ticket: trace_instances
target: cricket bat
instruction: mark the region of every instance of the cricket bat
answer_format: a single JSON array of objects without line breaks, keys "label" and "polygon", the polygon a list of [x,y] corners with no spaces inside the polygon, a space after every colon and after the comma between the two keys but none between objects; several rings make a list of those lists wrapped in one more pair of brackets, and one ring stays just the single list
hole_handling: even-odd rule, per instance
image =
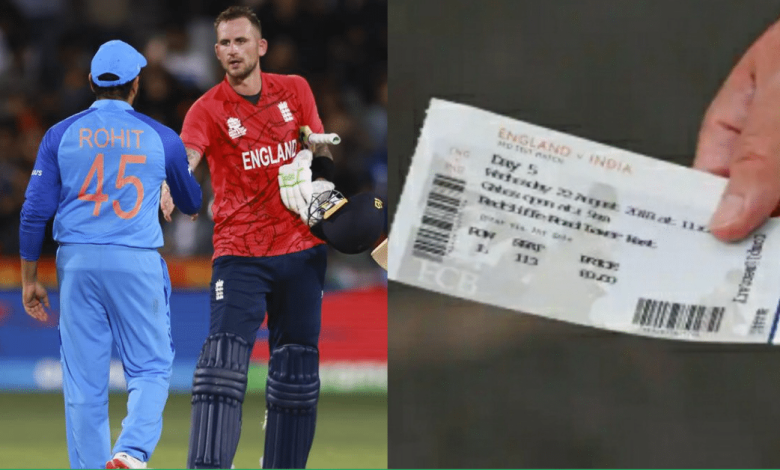
[{"label": "cricket bat", "polygon": [[301,141],[306,145],[317,144],[327,144],[338,145],[341,140],[337,134],[333,133],[321,134],[312,132],[309,126],[301,126],[299,129],[299,136]]},{"label": "cricket bat", "polygon": [[385,270],[387,270],[388,250],[388,239],[386,238],[383,242],[376,247],[371,253],[372,258]]}]

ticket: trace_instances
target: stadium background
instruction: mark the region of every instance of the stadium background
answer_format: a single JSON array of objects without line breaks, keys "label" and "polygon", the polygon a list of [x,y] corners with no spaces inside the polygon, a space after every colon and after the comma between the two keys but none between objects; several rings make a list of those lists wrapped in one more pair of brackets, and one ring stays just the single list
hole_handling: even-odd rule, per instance
[{"label": "stadium background", "polygon": [[[94,101],[87,82],[90,59],[100,44],[110,39],[122,39],[137,47],[148,58],[135,108],[180,132],[182,120],[191,103],[224,76],[214,56],[213,18],[228,5],[241,4],[253,7],[261,21],[270,52],[260,61],[264,71],[302,74],[311,84],[326,131],[341,135],[343,144],[332,148],[337,168],[336,186],[348,196],[369,189],[386,198],[387,150],[387,5],[383,0],[270,0],[266,1],[146,0],[0,0],[0,467],[30,468],[67,467],[57,325],[58,298],[53,258],[56,248],[49,227],[39,274],[48,287],[53,307],[50,321],[43,325],[26,316],[21,305],[18,247],[19,211],[40,140],[47,127],[89,106]],[[387,294],[385,273],[366,255],[348,256],[330,252],[324,301],[321,351],[323,392],[317,436],[309,463],[314,467],[387,467]],[[172,331],[176,352],[171,398],[165,412],[163,437],[150,465],[159,468],[182,468],[186,460],[191,374],[207,331],[212,223],[206,202],[196,223],[177,211],[172,223],[163,222],[165,245],[161,250],[168,263],[174,288],[172,295]],[[253,355],[242,437],[235,466],[256,468],[262,452],[262,423],[267,331],[263,326]],[[119,429],[125,400],[121,363],[115,361],[111,372],[111,420],[114,438]],[[210,201],[207,164],[197,168],[204,190],[204,201]]]},{"label": "stadium background", "polygon": [[[780,460],[777,395],[780,384],[780,348],[690,344],[609,333],[467,302],[391,283],[389,287],[389,463],[391,467],[500,468],[779,468]],[[467,104],[579,136],[684,165],[691,165],[701,118],[724,79],[747,47],[780,16],[780,1],[710,0],[492,0],[392,0],[389,4],[389,126],[391,219],[431,96]]]}]

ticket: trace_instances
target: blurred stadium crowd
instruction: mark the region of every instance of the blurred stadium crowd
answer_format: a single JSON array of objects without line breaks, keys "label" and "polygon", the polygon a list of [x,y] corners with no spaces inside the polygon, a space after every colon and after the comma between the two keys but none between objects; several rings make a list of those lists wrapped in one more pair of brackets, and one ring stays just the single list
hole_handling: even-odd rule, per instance
[{"label": "blurred stadium crowd", "polygon": [[[262,21],[263,35],[269,42],[269,51],[261,61],[263,71],[304,76],[312,87],[326,131],[339,133],[343,143],[332,148],[337,168],[336,185],[346,196],[371,189],[386,200],[387,166],[387,0],[79,0],[0,0],[0,256],[17,256],[19,214],[41,137],[49,126],[89,106],[94,101],[87,80],[91,58],[100,44],[111,39],[122,39],[140,49],[150,62],[141,75],[141,92],[133,107],[179,132],[189,105],[224,76],[215,58],[213,21],[217,14],[234,3],[252,7]],[[163,223],[165,242],[164,253],[176,256],[211,256],[212,221],[208,214],[210,205],[204,203],[196,223],[177,211],[172,223]],[[204,188],[204,201],[211,201],[207,165],[199,165],[198,176]],[[43,255],[53,255],[57,247],[50,235],[50,227]],[[343,288],[354,285],[346,273]],[[347,260],[347,266],[364,260]]]}]

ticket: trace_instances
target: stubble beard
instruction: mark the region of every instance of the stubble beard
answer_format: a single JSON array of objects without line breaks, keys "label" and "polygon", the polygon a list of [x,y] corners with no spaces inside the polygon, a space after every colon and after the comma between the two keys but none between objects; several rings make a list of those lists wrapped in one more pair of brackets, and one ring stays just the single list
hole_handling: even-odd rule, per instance
[{"label": "stubble beard", "polygon": [[251,64],[247,64],[248,67],[234,71],[230,71],[229,64],[226,70],[227,74],[231,76],[232,78],[240,81],[244,80],[251,75],[257,66],[259,61],[255,61],[255,62]]}]

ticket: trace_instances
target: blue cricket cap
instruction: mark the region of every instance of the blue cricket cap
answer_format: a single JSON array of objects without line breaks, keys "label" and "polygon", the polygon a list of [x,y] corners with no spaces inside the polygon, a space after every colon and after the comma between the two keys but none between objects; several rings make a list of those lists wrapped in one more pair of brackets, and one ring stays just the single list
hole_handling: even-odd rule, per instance
[{"label": "blue cricket cap", "polygon": [[[112,40],[102,44],[92,59],[91,66],[91,73],[93,82],[97,85],[103,87],[111,87],[124,84],[132,80],[139,75],[141,68],[147,65],[147,62],[143,55],[130,45],[120,40]],[[114,79],[99,79],[104,74],[113,74],[119,78]]]}]

